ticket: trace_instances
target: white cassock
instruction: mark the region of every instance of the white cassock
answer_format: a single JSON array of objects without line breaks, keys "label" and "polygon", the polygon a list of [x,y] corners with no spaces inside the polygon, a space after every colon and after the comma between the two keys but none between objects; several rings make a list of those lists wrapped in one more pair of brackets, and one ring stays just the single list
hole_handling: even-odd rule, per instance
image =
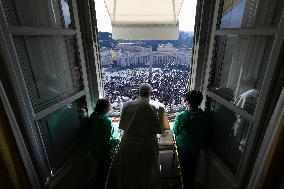
[{"label": "white cassock", "polygon": [[[257,102],[259,91],[255,89],[251,89],[243,93],[239,96],[235,102],[235,105],[247,111],[252,114],[254,113],[254,109]],[[241,122],[245,121],[242,119],[241,120],[239,115],[237,116],[238,118],[233,127],[234,131],[234,136],[236,136],[240,134],[242,130],[242,127],[239,127],[244,124]]]},{"label": "white cassock", "polygon": [[157,189],[161,189],[161,175],[159,165],[159,150],[157,138],[157,134],[162,133],[162,129],[170,127],[169,126],[166,115],[162,104],[154,101],[151,101],[147,98],[139,98],[139,99],[125,103],[123,107],[119,128],[125,131],[120,143],[119,156],[118,186],[119,189]]}]

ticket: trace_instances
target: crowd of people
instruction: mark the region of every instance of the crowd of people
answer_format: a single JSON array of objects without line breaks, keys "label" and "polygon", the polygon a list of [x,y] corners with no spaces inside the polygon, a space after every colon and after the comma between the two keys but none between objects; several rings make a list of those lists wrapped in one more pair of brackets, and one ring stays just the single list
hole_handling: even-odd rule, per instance
[{"label": "crowd of people", "polygon": [[183,107],[183,100],[182,95],[187,88],[188,84],[189,74],[188,70],[180,69],[171,69],[167,67],[162,68],[152,68],[152,79],[149,80],[149,68],[139,68],[127,69],[118,71],[110,72],[104,71],[105,90],[105,96],[110,99],[113,106],[114,110],[121,110],[123,102],[136,99],[138,93],[138,89],[141,83],[149,83],[153,88],[153,94],[152,99],[153,99],[162,103],[165,105],[167,111],[174,111]]}]

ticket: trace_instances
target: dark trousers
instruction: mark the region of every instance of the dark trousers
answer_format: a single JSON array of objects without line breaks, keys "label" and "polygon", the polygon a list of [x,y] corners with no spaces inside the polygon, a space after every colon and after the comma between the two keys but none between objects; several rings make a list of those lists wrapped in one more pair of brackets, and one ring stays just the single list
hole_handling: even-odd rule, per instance
[{"label": "dark trousers", "polygon": [[199,151],[195,152],[187,152],[182,150],[178,148],[178,152],[179,160],[181,168],[182,177],[183,181],[184,189],[192,189],[194,188],[195,178],[197,163],[198,163]]},{"label": "dark trousers", "polygon": [[111,160],[100,160],[99,165],[98,163],[97,174],[95,184],[95,188],[98,189],[104,189],[106,182],[108,174],[109,168],[110,168]]}]

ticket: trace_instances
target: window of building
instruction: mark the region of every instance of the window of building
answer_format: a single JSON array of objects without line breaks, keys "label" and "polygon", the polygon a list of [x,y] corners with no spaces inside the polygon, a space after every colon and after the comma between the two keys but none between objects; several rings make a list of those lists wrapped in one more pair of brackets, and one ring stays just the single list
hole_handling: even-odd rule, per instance
[{"label": "window of building", "polygon": [[14,41],[15,47],[21,64],[28,88],[33,106],[36,111],[43,109],[49,104],[53,104],[61,100],[65,96],[79,91],[83,89],[81,76],[78,58],[77,57],[75,37],[73,36],[23,36],[25,37],[14,36]]},{"label": "window of building", "polygon": [[210,124],[211,128],[212,138],[210,144],[213,150],[235,177],[231,180],[242,179],[238,177],[244,173],[247,168],[248,159],[252,154],[253,141],[257,139],[258,126],[263,124],[258,121],[262,118],[255,113],[263,102],[260,95],[263,88],[264,77],[267,73],[269,69],[269,62],[271,58],[271,54],[275,40],[275,35],[276,31],[274,27],[278,27],[279,15],[282,10],[277,8],[277,0],[273,4],[266,1],[242,0],[222,0],[215,5],[220,8],[215,13],[215,24],[212,29],[213,35],[213,40],[211,44],[212,55],[209,55],[210,65],[207,69],[207,77],[208,85],[204,86],[207,94],[206,108],[210,111],[212,124]]},{"label": "window of building", "polygon": [[49,163],[52,170],[58,170],[66,160],[80,148],[84,142],[85,134],[82,129],[81,126],[85,120],[84,119],[84,98],[81,98],[68,104],[57,110],[49,115],[44,117],[38,121],[44,145],[47,152]]},{"label": "window of building", "polygon": [[18,82],[15,88],[19,88],[17,93],[25,122],[26,130],[30,141],[32,145],[35,158],[43,181],[50,181],[50,177],[59,172],[68,159],[83,147],[81,139],[85,139],[79,136],[83,129],[84,116],[87,114],[88,94],[85,89],[88,85],[87,80],[81,79],[86,77],[85,67],[82,47],[81,36],[78,20],[78,15],[73,15],[77,12],[76,1],[72,0],[52,0],[48,1],[42,0],[33,0],[27,1],[13,0],[9,1],[3,0],[1,2],[5,18],[0,20],[7,29],[5,31],[9,51],[13,60],[10,62],[9,69],[15,70],[15,75],[13,79]]},{"label": "window of building", "polygon": [[[261,0],[225,0],[220,2],[222,3],[221,7],[222,9],[219,16],[220,18],[219,20],[220,24],[217,28],[248,28],[268,26],[274,26],[272,27],[278,26],[281,15],[281,5],[280,0],[276,0],[279,7],[275,7],[276,3],[271,2],[267,1],[265,2]],[[276,8],[277,9],[274,13],[274,15],[270,14],[271,15],[264,14],[262,13]],[[263,11],[257,11],[261,9]],[[283,3],[282,6],[283,9]]]},{"label": "window of building", "polygon": [[213,69],[214,71],[211,76],[210,90],[222,97],[236,106],[246,111],[253,116],[257,102],[259,93],[267,65],[270,52],[272,47],[273,37],[265,36],[239,36],[229,35],[227,36],[216,36],[216,42],[215,40],[216,47],[213,59]]},{"label": "window of building", "polygon": [[227,166],[232,173],[236,175],[239,168],[239,164],[241,163],[241,159],[245,149],[246,145],[247,138],[249,134],[250,128],[252,126],[252,122],[244,118],[240,115],[229,109],[217,102],[212,99],[207,99],[212,102],[210,104],[210,113],[211,111],[210,119],[212,124],[210,130],[213,132],[210,132],[210,137],[212,137],[212,144],[213,148],[216,153]]},{"label": "window of building", "polygon": [[73,12],[70,0],[49,0],[51,1],[41,0],[37,1],[37,0],[24,1],[16,0],[3,0],[2,3],[6,16],[7,21],[9,25],[14,26],[38,27],[42,27],[51,28],[49,27],[57,28],[61,28],[74,29],[75,25],[74,24],[73,15],[72,17]]}]

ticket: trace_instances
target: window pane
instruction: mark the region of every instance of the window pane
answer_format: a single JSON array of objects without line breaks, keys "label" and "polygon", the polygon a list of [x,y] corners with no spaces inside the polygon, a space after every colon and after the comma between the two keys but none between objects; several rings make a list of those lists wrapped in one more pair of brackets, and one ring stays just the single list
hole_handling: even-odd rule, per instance
[{"label": "window pane", "polygon": [[70,9],[68,3],[68,1],[66,0],[61,0],[61,4],[62,12],[64,19],[64,24],[66,28],[72,28],[71,22]]},{"label": "window pane", "polygon": [[74,28],[71,23],[71,19],[70,12],[72,12],[70,4],[68,0],[29,0],[25,1],[21,0],[2,0],[2,2],[8,24],[13,25],[41,27],[59,27]]},{"label": "window pane", "polygon": [[232,2],[233,1],[225,0],[223,8],[223,12],[222,15],[220,28],[237,28],[242,27],[242,23],[244,11],[246,1],[244,0],[238,1],[238,3],[234,4],[228,4]]},{"label": "window pane", "polygon": [[84,141],[84,137],[83,124],[85,111],[83,111],[84,105],[84,99],[80,99],[72,103],[65,106],[44,118],[38,121],[41,134],[46,151],[51,168],[54,171],[58,170],[61,165],[75,152],[81,147]]},{"label": "window pane", "polygon": [[[224,0],[224,2],[221,13],[220,18],[220,28],[248,28],[258,26],[278,26],[282,11],[282,10],[279,6],[283,8],[283,2],[281,6],[281,0],[277,0],[279,1],[270,3],[269,1],[257,0]],[[274,6],[277,2],[277,6],[275,8]]]},{"label": "window pane", "polygon": [[232,172],[235,176],[241,161],[241,159],[245,149],[247,139],[252,122],[247,121],[238,114],[233,112],[220,104],[216,102],[212,102],[210,106],[210,113],[211,111],[210,120],[210,130],[211,128],[210,136],[212,137],[210,143],[214,151],[220,158],[228,167]]},{"label": "window pane", "polygon": [[70,94],[82,89],[82,84],[78,57],[76,54],[75,37],[73,36],[39,36],[41,37],[34,36],[30,37],[14,37],[14,42],[22,68],[26,82],[33,105],[36,111],[44,107],[51,102],[54,103],[66,95]]},{"label": "window pane", "polygon": [[210,83],[210,90],[211,90],[225,99],[233,103],[237,106],[247,111],[248,113],[253,114],[257,102],[258,96],[266,69],[273,41],[273,37],[261,36],[217,36],[215,43],[215,48]]}]

